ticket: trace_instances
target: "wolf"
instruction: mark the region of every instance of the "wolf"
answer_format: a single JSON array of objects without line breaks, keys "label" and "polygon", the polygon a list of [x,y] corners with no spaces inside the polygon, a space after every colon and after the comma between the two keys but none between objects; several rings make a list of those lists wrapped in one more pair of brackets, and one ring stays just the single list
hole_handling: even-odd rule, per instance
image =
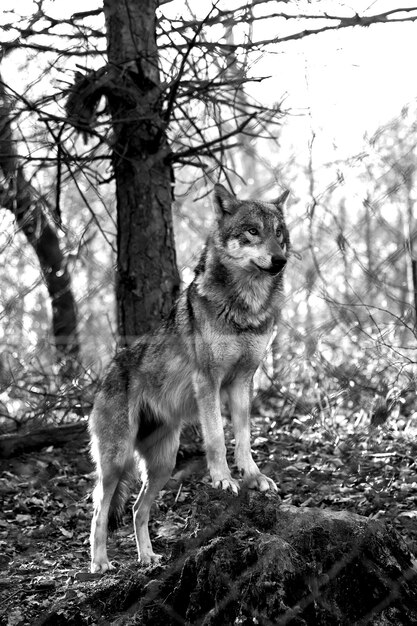
[{"label": "wolf", "polygon": [[235,437],[235,460],[245,486],[263,491],[278,489],[274,481],[261,472],[252,457],[250,443],[250,412],[253,376],[264,355],[282,304],[283,274],[290,248],[290,241],[283,210],[288,191],[272,202],[239,199],[218,183],[214,189],[216,224],[207,241],[195,270],[194,280],[181,294],[168,319],[153,333],[139,339],[131,346],[123,349],[114,357],[98,391],[90,418],[91,449],[97,472],[97,483],[93,493],[94,509],[91,530],[91,571],[102,573],[114,567],[109,561],[106,550],[108,522],[122,512],[136,468],[140,471],[142,487],[133,507],[133,520],[139,560],[144,566],[162,558],[153,551],[148,528],[150,508],[158,493],[169,479],[175,465],[182,424],[196,419],[200,422],[212,486],[238,494],[240,482],[231,475],[227,462],[221,411],[221,396],[228,400]]}]

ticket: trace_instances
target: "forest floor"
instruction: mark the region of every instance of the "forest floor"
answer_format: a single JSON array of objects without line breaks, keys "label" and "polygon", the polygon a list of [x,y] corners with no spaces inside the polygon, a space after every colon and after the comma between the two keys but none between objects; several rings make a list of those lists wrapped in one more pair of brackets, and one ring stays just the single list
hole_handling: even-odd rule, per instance
[{"label": "forest floor", "polygon": [[[199,492],[211,493],[203,455],[180,460],[173,477],[159,497],[152,510],[151,529],[155,551],[166,556],[160,566],[142,568],[136,561],[136,551],[130,514],[126,512],[124,524],[109,540],[109,556],[119,568],[103,577],[89,574],[89,534],[92,509],[91,498],[94,476],[87,443],[83,440],[65,448],[45,448],[38,452],[0,461],[0,491],[1,497],[0,526],[0,623],[10,626],[45,624],[85,624],[114,623],[122,605],[129,606],[133,600],[126,597],[121,601],[120,578],[143,572],[140,582],[149,590],[157,577],[174,560],[180,544],[192,539],[188,522],[196,501],[205,506]],[[279,427],[266,416],[253,419],[253,448],[255,457],[264,472],[278,481],[281,501],[301,507],[319,507],[348,511],[388,522],[400,533],[411,552],[417,555],[417,439],[410,427],[398,432],[394,424],[348,434],[339,432],[336,426],[317,424],[305,428],[296,422]],[[232,436],[228,425],[226,430],[229,443]],[[109,601],[116,588],[119,594]]]}]

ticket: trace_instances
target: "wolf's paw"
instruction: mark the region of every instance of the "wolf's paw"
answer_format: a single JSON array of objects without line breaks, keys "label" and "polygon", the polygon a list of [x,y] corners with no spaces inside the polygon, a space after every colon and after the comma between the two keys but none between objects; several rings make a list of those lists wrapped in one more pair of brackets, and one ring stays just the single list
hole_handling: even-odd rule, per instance
[{"label": "wolf's paw", "polygon": [[234,495],[238,495],[240,487],[238,481],[237,481],[231,477],[220,479],[213,479],[212,484],[213,488],[221,489],[225,491],[231,491]]},{"label": "wolf's paw", "polygon": [[249,488],[258,490],[262,492],[270,490],[276,492],[278,491],[278,488],[274,481],[265,475],[259,472],[255,474],[249,474],[244,477],[244,484]]},{"label": "wolf's paw", "polygon": [[142,551],[140,556],[139,559],[140,564],[146,566],[152,564],[158,564],[163,557],[162,555],[156,554],[153,551],[147,552]]},{"label": "wolf's paw", "polygon": [[114,565],[112,565],[107,559],[106,561],[100,562],[92,562],[91,565],[91,573],[100,573],[102,574],[108,571],[116,569]]}]

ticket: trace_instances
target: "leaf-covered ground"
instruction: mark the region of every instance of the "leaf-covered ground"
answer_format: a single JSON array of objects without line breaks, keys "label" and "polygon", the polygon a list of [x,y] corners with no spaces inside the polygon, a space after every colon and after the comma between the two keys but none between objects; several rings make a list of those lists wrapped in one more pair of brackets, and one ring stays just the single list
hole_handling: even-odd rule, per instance
[{"label": "leaf-covered ground", "polygon": [[[0,462],[0,563],[2,571],[0,582],[0,624],[82,624],[111,623],[108,599],[112,588],[119,590],[114,603],[114,620],[120,607],[120,577],[143,572],[142,583],[151,589],[154,579],[152,568],[142,568],[137,564],[131,519],[127,511],[124,525],[110,538],[109,557],[121,567],[115,574],[99,577],[89,575],[89,530],[91,515],[91,493],[94,477],[86,443],[75,442],[65,449],[51,448]],[[253,448],[258,464],[279,483],[281,497],[284,502],[303,507],[324,507],[348,511],[390,522],[402,536],[411,551],[417,556],[417,442],[411,424],[400,433],[394,425],[342,435],[336,427],[316,423],[307,427],[295,422],[279,428],[268,418],[253,419]],[[177,544],[187,536],[188,522],[201,484],[208,482],[204,457],[195,456],[179,462],[173,477],[153,508],[151,530],[156,551],[167,556],[163,568],[173,561]],[[105,604],[106,597],[106,616],[100,619],[100,603]],[[62,607],[73,606],[72,617]],[[231,439],[230,429],[226,428],[229,443]],[[133,592],[126,587],[126,594]]]}]

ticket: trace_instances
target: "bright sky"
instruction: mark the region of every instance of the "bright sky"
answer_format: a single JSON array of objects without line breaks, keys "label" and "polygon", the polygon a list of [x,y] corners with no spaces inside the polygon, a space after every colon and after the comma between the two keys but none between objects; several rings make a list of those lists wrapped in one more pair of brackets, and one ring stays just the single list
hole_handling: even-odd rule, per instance
[{"label": "bright sky", "polygon": [[[284,106],[294,113],[307,113],[309,118],[308,124],[317,135],[315,149],[324,161],[329,161],[333,151],[335,158],[348,157],[360,150],[364,133],[372,134],[378,127],[399,114],[403,106],[417,97],[417,82],[414,77],[413,61],[417,56],[417,22],[392,25],[379,25],[364,29],[357,28],[315,36],[297,43],[287,44],[285,52],[278,55],[274,69],[275,76],[269,83],[276,81],[280,89],[288,94]],[[300,132],[305,132],[305,123],[291,123],[291,127],[298,127]]]}]

